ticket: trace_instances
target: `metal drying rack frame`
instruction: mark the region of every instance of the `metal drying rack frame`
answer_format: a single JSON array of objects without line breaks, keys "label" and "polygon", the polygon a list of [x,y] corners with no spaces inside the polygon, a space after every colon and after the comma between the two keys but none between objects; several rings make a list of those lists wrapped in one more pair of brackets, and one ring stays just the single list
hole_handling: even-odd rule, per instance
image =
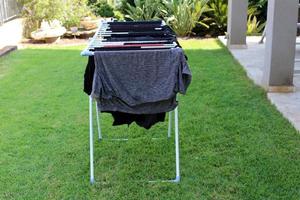
[{"label": "metal drying rack frame", "polygon": [[[90,156],[90,183],[93,184],[95,183],[94,172],[94,154],[93,119],[93,101],[95,102],[96,112],[96,116],[98,135],[99,142],[103,140],[122,141],[127,141],[131,139],[125,138],[114,138],[110,139],[102,137],[102,134],[100,120],[101,120],[100,115],[101,111],[99,111],[96,103],[90,95],[89,97],[89,134]],[[176,174],[174,179],[166,180],[162,180],[148,181],[151,182],[167,182],[180,183],[180,163],[179,156],[180,158],[179,145],[179,130],[178,109],[178,105],[173,111],[169,112],[168,122],[168,126],[167,139],[171,138],[172,124],[172,112],[175,112],[174,116],[175,150],[175,168]],[[90,40],[87,48],[81,52],[81,56],[93,56],[94,52],[89,50],[95,46],[96,41],[99,44],[98,38],[101,37],[101,31],[105,30],[108,26],[107,27],[106,21],[100,21],[99,27],[94,36]]]}]

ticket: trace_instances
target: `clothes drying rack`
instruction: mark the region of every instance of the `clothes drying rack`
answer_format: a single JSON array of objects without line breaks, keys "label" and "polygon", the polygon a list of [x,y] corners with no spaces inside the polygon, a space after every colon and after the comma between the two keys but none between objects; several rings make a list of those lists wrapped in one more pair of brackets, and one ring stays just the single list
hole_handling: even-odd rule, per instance
[{"label": "clothes drying rack", "polygon": [[[89,99],[89,134],[90,156],[90,183],[93,184],[95,183],[94,172],[94,140],[93,109],[93,102],[95,102],[96,120],[97,125],[98,137],[99,141],[105,140],[120,141],[128,141],[128,138],[113,138],[109,139],[102,136],[101,125],[100,121],[101,119],[100,115],[101,111],[98,109],[96,100],[93,99],[90,94]],[[179,130],[178,109],[178,105],[174,110],[169,112],[167,138],[171,138],[172,124],[172,114],[174,111],[174,116],[175,150],[175,172],[176,174],[174,179],[166,180],[161,180],[163,179],[151,181],[148,182],[167,182],[180,183],[180,163],[179,156],[180,158],[179,145]],[[102,34],[108,26],[107,25],[106,21],[101,21],[98,29],[93,37],[89,41],[87,48],[81,52],[81,56],[93,56],[94,54],[93,48],[99,46],[103,45]]]}]

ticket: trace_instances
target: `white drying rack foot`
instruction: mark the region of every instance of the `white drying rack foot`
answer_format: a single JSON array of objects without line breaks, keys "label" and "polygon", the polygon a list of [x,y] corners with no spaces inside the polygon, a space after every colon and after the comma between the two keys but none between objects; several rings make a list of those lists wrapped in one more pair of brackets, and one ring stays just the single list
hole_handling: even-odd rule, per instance
[{"label": "white drying rack foot", "polygon": [[[180,177],[180,163],[179,156],[180,158],[179,151],[179,134],[178,111],[178,107],[176,107],[174,111],[175,115],[174,118],[175,140],[175,164],[176,174],[175,179],[167,180],[160,180],[148,181],[151,183],[160,182],[164,182],[179,183],[181,178]],[[93,184],[95,183],[94,172],[94,151],[93,130],[93,107],[92,109],[93,100],[91,96],[89,98],[89,132],[90,154],[90,183]],[[96,109],[96,116],[98,133],[98,137],[99,141],[105,140],[114,141],[127,141],[130,139],[126,138],[103,138],[102,135],[100,122],[101,118],[100,117],[100,113],[97,106],[97,103],[95,103]],[[169,112],[169,117],[167,137],[168,139],[171,137],[172,125],[172,112],[173,111]],[[160,139],[164,139],[162,138],[151,138],[155,140]]]}]

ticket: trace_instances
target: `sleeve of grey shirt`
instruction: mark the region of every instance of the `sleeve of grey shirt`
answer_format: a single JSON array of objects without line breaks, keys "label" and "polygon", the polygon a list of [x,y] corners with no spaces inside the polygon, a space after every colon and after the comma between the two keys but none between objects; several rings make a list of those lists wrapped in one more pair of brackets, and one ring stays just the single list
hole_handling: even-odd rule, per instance
[{"label": "sleeve of grey shirt", "polygon": [[185,57],[183,52],[181,51],[179,56],[180,58],[180,63],[178,77],[178,91],[176,92],[180,92],[182,94],[186,94],[187,89],[191,82],[192,76],[191,72],[188,65]]}]

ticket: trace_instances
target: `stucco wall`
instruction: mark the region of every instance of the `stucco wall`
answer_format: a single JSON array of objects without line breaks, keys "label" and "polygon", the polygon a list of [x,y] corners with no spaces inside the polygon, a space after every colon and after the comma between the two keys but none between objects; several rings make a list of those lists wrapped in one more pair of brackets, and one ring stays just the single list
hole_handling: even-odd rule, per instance
[{"label": "stucco wall", "polygon": [[4,47],[4,46],[13,45],[18,45],[22,39],[22,23],[23,19],[19,18],[18,18],[11,21],[7,22],[0,26],[0,49]]}]

